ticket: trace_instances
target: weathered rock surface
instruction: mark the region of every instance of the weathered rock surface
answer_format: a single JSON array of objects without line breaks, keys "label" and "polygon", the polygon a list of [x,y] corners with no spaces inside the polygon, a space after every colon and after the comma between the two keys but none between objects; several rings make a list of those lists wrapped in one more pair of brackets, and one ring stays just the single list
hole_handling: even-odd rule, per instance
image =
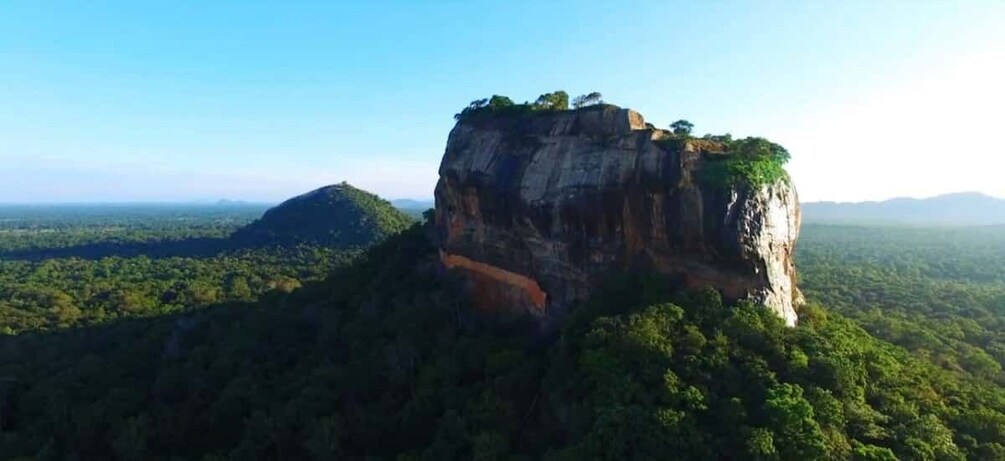
[{"label": "weathered rock surface", "polygon": [[690,288],[712,286],[730,300],[748,298],[766,305],[792,326],[797,322],[793,299],[799,299],[792,256],[801,218],[795,189],[785,180],[762,188],[712,186],[699,178],[706,156],[718,154],[703,152],[699,145],[661,142],[669,135],[646,124],[640,113],[604,104],[574,111],[492,116],[459,121],[450,134],[436,189],[436,228],[443,266],[467,275],[475,306],[488,311],[527,312],[545,319],[559,318],[575,302],[587,298],[610,274],[640,268],[666,275],[667,283]]}]

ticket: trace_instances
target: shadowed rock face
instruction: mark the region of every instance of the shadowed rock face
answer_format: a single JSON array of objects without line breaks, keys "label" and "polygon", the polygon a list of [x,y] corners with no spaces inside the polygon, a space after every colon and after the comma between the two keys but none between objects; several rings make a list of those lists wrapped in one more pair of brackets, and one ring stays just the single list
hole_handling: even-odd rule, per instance
[{"label": "shadowed rock face", "polygon": [[568,112],[504,115],[459,121],[450,134],[436,189],[436,230],[443,266],[468,276],[474,304],[483,310],[532,314],[546,320],[560,318],[572,303],[586,298],[612,273],[642,268],[666,275],[667,284],[689,288],[714,287],[728,299],[748,298],[766,305],[791,325],[795,325],[794,299],[799,299],[792,257],[800,220],[796,190],[786,181],[760,188],[714,186],[700,180],[706,156],[719,154],[702,152],[696,144],[665,143],[667,132],[647,127],[641,114],[606,104]]}]

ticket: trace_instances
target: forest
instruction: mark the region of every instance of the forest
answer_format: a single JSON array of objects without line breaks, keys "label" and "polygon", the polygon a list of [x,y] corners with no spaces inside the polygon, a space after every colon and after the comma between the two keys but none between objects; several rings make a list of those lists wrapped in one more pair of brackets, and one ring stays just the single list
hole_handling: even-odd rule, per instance
[{"label": "forest", "polygon": [[230,301],[250,301],[272,291],[289,292],[306,281],[323,279],[334,268],[352,259],[360,251],[315,245],[257,246],[236,245],[226,237],[260,216],[266,207],[253,205],[151,206],[104,205],[100,206],[9,206],[0,210],[0,235],[0,335],[88,325],[130,317],[153,316],[190,310]]},{"label": "forest", "polygon": [[800,325],[789,329],[766,310],[747,303],[725,304],[714,291],[669,293],[653,277],[636,273],[613,281],[591,301],[578,307],[558,335],[544,338],[529,334],[522,318],[483,318],[466,307],[455,285],[437,274],[435,249],[420,223],[366,250],[342,251],[309,246],[177,252],[179,242],[219,239],[255,217],[238,213],[120,227],[91,217],[59,224],[4,221],[0,250],[0,459],[515,459],[801,459],[918,460],[1005,459],[1005,339],[1002,322],[1005,306],[1005,231],[1002,227],[928,228],[805,225],[796,255],[801,287],[809,301],[800,311]]}]

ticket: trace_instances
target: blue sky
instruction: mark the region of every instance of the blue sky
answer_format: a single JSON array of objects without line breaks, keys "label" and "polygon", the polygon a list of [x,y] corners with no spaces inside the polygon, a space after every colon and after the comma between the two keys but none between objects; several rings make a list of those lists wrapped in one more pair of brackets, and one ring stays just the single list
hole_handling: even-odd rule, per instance
[{"label": "blue sky", "polygon": [[974,190],[1005,198],[1005,149],[998,141],[1005,119],[1005,2],[812,1],[713,2],[507,1],[351,2],[37,1],[0,1],[0,202],[169,201],[232,199],[275,201],[342,179],[390,198],[430,198],[453,114],[473,99],[501,93],[522,101],[559,88],[577,94],[600,90],[609,102],[636,109],[660,127],[682,117],[694,122],[697,131],[765,136],[787,147],[794,156],[789,168],[804,200],[862,200]]}]

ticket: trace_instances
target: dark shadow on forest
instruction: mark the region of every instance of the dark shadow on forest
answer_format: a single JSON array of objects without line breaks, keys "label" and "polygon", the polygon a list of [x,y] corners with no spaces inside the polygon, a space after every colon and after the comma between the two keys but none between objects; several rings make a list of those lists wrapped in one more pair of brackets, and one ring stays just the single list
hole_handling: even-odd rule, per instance
[{"label": "dark shadow on forest", "polygon": [[49,259],[74,258],[89,260],[96,260],[108,257],[118,257],[127,258],[143,256],[152,258],[189,257],[212,257],[224,252],[246,249],[255,249],[276,246],[232,238],[196,237],[186,239],[137,242],[99,242],[59,248],[51,248],[5,251],[0,251],[0,260],[16,260],[41,261]]},{"label": "dark shadow on forest", "polygon": [[[47,360],[27,369],[40,368],[45,370],[40,376],[54,375],[67,370],[75,370],[86,357],[100,358],[103,367],[115,365],[123,368],[113,370],[133,379],[154,376],[158,365],[167,361],[184,361],[187,353],[198,342],[199,330],[213,324],[224,325],[252,315],[250,311],[262,311],[264,303],[277,303],[285,294],[274,293],[265,296],[258,302],[233,302],[216,304],[192,310],[144,317],[121,318],[99,323],[54,330],[27,332],[12,336],[0,336],[0,432],[14,430],[26,422],[19,419],[18,402],[24,392],[40,385],[39,375],[24,375],[25,367],[18,366],[18,359],[38,353]],[[309,322],[303,321],[297,327],[309,326]]]}]

